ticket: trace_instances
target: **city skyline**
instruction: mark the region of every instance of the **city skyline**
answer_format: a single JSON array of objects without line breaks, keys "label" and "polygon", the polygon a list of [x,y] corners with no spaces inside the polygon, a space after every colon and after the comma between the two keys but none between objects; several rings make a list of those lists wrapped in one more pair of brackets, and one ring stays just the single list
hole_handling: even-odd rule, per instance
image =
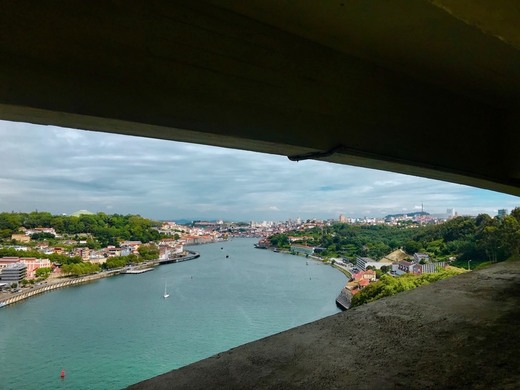
[{"label": "city skyline", "polygon": [[520,205],[520,197],[440,181],[369,169],[316,161],[291,162],[286,157],[217,147],[31,124],[0,121],[0,212],[48,211],[54,214],[69,214],[82,209],[97,213],[139,214],[147,218],[164,220],[195,219],[220,219],[230,221],[308,219],[338,219],[340,213],[350,218],[372,218],[395,214],[424,210],[432,214],[441,214],[452,208],[460,215],[474,215],[486,213],[494,217],[500,208],[510,210]]}]

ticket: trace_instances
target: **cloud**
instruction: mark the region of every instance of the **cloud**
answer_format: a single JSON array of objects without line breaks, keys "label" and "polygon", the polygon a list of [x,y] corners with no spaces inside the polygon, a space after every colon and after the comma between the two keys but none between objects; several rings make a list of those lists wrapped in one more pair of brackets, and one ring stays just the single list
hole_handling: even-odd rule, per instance
[{"label": "cloud", "polygon": [[188,218],[199,219],[213,218],[233,220],[284,220],[290,218],[338,218],[340,213],[350,217],[379,216],[400,212],[404,209],[413,209],[423,202],[425,210],[434,213],[444,212],[448,208],[454,208],[461,214],[495,213],[498,208],[512,208],[520,205],[518,197],[432,180],[368,169],[314,161],[291,162],[286,157],[192,144],[19,123],[0,122],[0,211],[19,211],[46,210],[56,214],[71,213],[80,209],[126,214],[135,213],[154,219]]}]

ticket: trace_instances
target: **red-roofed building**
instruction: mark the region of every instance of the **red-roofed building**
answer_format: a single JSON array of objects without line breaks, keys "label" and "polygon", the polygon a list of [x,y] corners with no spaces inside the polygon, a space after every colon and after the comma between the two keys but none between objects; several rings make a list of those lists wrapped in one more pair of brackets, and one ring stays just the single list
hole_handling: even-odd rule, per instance
[{"label": "red-roofed building", "polygon": [[368,270],[366,271],[361,271],[352,275],[352,280],[355,281],[359,281],[363,280],[374,281],[377,279],[376,272],[373,270]]},{"label": "red-roofed building", "polygon": [[361,279],[358,283],[359,287],[361,288],[365,287],[370,284],[370,280],[368,279]]}]

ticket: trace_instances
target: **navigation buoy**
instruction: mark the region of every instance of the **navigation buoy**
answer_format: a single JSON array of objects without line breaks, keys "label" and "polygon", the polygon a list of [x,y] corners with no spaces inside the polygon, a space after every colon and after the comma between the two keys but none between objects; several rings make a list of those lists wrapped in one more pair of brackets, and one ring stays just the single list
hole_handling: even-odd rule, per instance
[{"label": "navigation buoy", "polygon": [[64,378],[65,376],[65,372],[63,368],[60,375],[61,378]]}]

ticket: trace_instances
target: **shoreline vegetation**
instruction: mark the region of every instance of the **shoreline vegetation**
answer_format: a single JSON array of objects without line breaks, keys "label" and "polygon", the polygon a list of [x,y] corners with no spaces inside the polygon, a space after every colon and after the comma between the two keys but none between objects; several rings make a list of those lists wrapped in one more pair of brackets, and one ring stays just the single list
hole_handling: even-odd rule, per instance
[{"label": "shoreline vegetation", "polygon": [[[0,248],[0,256],[26,256],[38,258],[46,257],[68,277],[44,279],[49,275],[41,272],[36,279],[22,281],[21,285],[13,283],[9,292],[0,292],[0,306],[15,296],[32,296],[58,287],[87,282],[119,273],[126,267],[149,267],[151,262],[159,263],[159,247],[157,242],[164,240],[176,243],[182,238],[199,244],[213,242],[211,238],[234,236],[233,232],[247,231],[242,227],[235,231],[228,226],[223,230],[219,224],[209,224],[210,230],[201,229],[198,224],[192,223],[197,236],[191,236],[190,228],[167,222],[163,223],[132,215],[107,215],[103,213],[74,216],[54,216],[46,212],[0,213],[0,239],[9,245]],[[507,213],[493,218],[484,213],[475,217],[455,217],[442,223],[428,224],[410,220],[396,225],[351,224],[339,222],[308,221],[297,226],[291,225],[280,228],[268,236],[263,235],[256,248],[302,256],[331,265],[351,279],[351,272],[358,272],[356,258],[395,260],[387,258],[392,251],[401,250],[410,258],[410,253],[427,257],[422,264],[448,264],[459,269],[478,269],[511,258],[517,258],[520,250],[520,206]],[[339,298],[348,303],[339,307],[352,306],[372,301],[378,297],[386,296],[456,274],[454,270],[446,270],[429,275],[396,277],[389,274],[391,266],[385,266],[370,272],[375,273],[369,285],[359,285],[358,291],[341,291]],[[109,252],[116,249],[120,242],[139,242],[138,250],[126,256],[110,256]],[[78,255],[82,250],[102,253],[108,259],[102,266],[84,260]],[[30,240],[24,252],[18,251],[14,245]],[[44,267],[36,271],[50,272],[51,268]],[[47,255],[50,248],[55,252]]]},{"label": "shoreline vegetation", "polygon": [[[36,286],[32,285],[28,287],[21,288],[21,291],[15,293],[5,292],[0,292],[0,308],[6,306],[23,301],[31,297],[58,289],[92,282],[104,278],[110,277],[127,273],[128,269],[137,270],[142,270],[152,268],[160,265],[186,261],[195,259],[199,257],[199,253],[194,251],[187,250],[188,254],[179,258],[167,260],[156,260],[143,262],[136,265],[107,270],[100,271],[94,274],[83,276],[77,276],[71,275],[50,277],[44,281],[40,282]],[[340,294],[336,300],[336,304],[343,310],[349,309],[352,295],[348,289],[343,288]],[[342,273],[349,279],[351,274],[348,270],[338,264],[328,262],[327,260],[317,256],[299,256],[328,264]],[[276,250],[275,253],[294,254],[289,251],[281,250]],[[196,245],[205,245],[203,244],[193,244]]]},{"label": "shoreline vegetation", "polygon": [[[385,261],[385,265],[380,267],[371,265],[366,267],[371,273],[369,278],[364,276],[363,285],[357,279],[351,282],[356,291],[342,290],[336,301],[340,308],[345,309],[366,303],[464,272],[481,269],[499,262],[520,258],[520,207],[516,207],[508,214],[503,212],[494,217],[484,214],[476,216],[455,216],[440,223],[424,223],[420,219],[400,221],[381,225],[341,223],[319,224],[311,220],[306,229],[296,229],[274,234],[261,240],[256,247],[270,250],[313,258],[312,253],[318,253],[324,263],[330,263],[350,278],[349,272],[365,272],[365,264]],[[396,251],[402,252],[405,256],[391,256]],[[409,269],[413,264],[417,264],[418,271]]]}]

